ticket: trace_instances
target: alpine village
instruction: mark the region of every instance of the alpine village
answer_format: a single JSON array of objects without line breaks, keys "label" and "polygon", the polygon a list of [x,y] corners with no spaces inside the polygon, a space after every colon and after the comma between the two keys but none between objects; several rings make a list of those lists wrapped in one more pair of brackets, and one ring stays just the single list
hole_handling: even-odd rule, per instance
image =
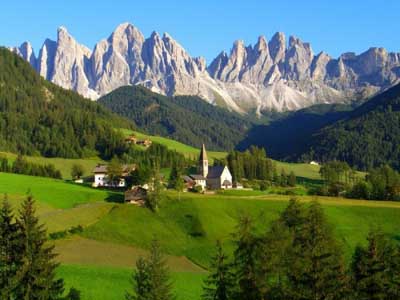
[{"label": "alpine village", "polygon": [[[211,10],[202,12],[190,2],[173,9],[174,3],[117,1],[110,8],[93,1],[79,3],[85,17],[68,1],[61,10],[58,2],[29,3],[4,3],[9,15],[4,15],[0,61],[0,300],[400,300],[400,53],[389,49],[400,45],[398,37],[400,3],[387,1],[385,14],[375,0],[374,9],[356,12],[355,3],[338,0],[334,3],[311,1],[317,24],[307,19],[304,5],[286,1],[279,3],[207,3]],[[133,23],[122,23],[109,35],[111,24],[127,17],[136,19],[146,32],[163,27],[180,37],[181,45],[169,33],[144,35]],[[216,55],[228,40],[267,31],[269,38],[261,36],[251,44],[238,39],[229,51]],[[315,42],[315,47],[295,36],[270,32],[274,27],[294,31]],[[322,32],[341,19],[336,29],[345,33],[340,40],[331,30],[329,40]],[[21,4],[24,8],[17,24],[12,14]],[[61,26],[56,32],[53,23],[65,22],[73,31]],[[34,14],[43,20],[28,29]],[[36,6],[45,6],[53,12],[45,16]],[[206,58],[190,56],[188,49],[195,53],[203,51]],[[378,33],[388,22],[387,37]],[[48,32],[56,33],[56,38],[42,39]],[[33,39],[16,47],[17,39]],[[96,40],[90,49],[82,43]],[[387,49],[371,47],[377,44],[387,45]]]}]

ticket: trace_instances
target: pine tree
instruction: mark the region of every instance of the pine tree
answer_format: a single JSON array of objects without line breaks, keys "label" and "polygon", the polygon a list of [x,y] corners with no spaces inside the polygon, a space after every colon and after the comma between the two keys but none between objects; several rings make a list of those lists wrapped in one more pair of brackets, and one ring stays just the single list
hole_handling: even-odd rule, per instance
[{"label": "pine tree", "polygon": [[217,241],[216,251],[216,255],[212,259],[210,270],[210,274],[204,282],[202,300],[228,300],[232,299],[235,291],[235,276],[232,270],[232,265],[233,264],[229,263],[227,255],[224,254],[221,243],[220,241]]},{"label": "pine tree", "polygon": [[17,278],[18,280],[18,286],[16,290],[16,299],[27,300],[54,300],[59,299],[63,292],[63,280],[56,278],[56,269],[58,265],[54,260],[55,256],[54,251],[54,246],[48,246],[47,241],[46,230],[39,223],[38,219],[35,215],[34,201],[32,197],[28,196],[24,202],[19,213],[18,224],[20,228],[23,242],[22,257],[22,265],[19,270]]},{"label": "pine tree", "polygon": [[152,190],[147,196],[146,199],[146,204],[148,208],[154,212],[157,212],[159,208],[160,202],[162,197],[161,193],[163,188],[161,181],[159,170],[157,167],[154,171],[153,183]]},{"label": "pine tree", "polygon": [[178,177],[175,183],[175,188],[178,192],[178,199],[180,202],[181,196],[181,192],[184,190],[185,186],[183,178],[181,177],[182,176]]},{"label": "pine tree", "polygon": [[134,294],[127,292],[126,295],[126,300],[145,300],[149,299],[150,295],[151,284],[150,279],[150,272],[148,262],[142,258],[139,258],[136,263],[136,269],[132,276],[131,283],[133,287]]},{"label": "pine tree", "polygon": [[179,177],[180,177],[180,173],[179,171],[176,163],[174,163],[171,169],[171,170],[168,182],[168,187],[176,189],[176,183]]},{"label": "pine tree", "polygon": [[262,240],[260,260],[262,263],[260,266],[262,270],[262,274],[265,274],[265,281],[267,282],[266,299],[286,299],[287,284],[286,272],[287,264],[286,262],[290,248],[293,242],[293,236],[286,225],[279,219],[272,223],[268,231]]},{"label": "pine tree", "polygon": [[160,246],[157,240],[153,240],[150,250],[150,256],[146,259],[139,259],[137,263],[137,269],[133,276],[133,284],[134,294],[126,293],[126,300],[173,300],[175,298],[172,292],[172,285],[168,268],[164,257],[161,252]]},{"label": "pine tree", "polygon": [[303,226],[305,222],[306,212],[304,206],[295,198],[291,198],[287,207],[281,214],[280,218],[283,223],[292,231],[295,231],[302,230]]},{"label": "pine tree", "polygon": [[74,164],[71,169],[71,175],[73,179],[80,179],[83,175],[84,173],[84,169],[82,165],[78,164]]},{"label": "pine tree", "polygon": [[108,166],[107,167],[108,179],[111,183],[113,186],[117,186],[119,181],[122,176],[123,170],[120,160],[116,157],[114,157],[110,162]]},{"label": "pine tree", "polygon": [[235,238],[234,265],[238,283],[238,291],[236,297],[237,299],[246,300],[252,300],[261,299],[262,294],[262,290],[261,286],[262,276],[259,272],[260,268],[259,269],[257,257],[259,248],[259,241],[254,232],[253,221],[250,217],[246,216],[240,219]]},{"label": "pine tree", "polygon": [[19,232],[17,224],[13,220],[14,218],[11,207],[7,199],[6,195],[0,211],[0,299],[5,300],[15,299],[12,296],[17,283],[16,276],[21,263],[21,246],[22,246]]},{"label": "pine tree", "polygon": [[364,300],[399,299],[400,291],[399,278],[400,280],[399,261],[399,252],[398,248],[391,244],[380,231],[370,232],[368,239],[368,246],[365,248],[358,246],[353,257],[352,268],[353,282],[357,299]]},{"label": "pine tree", "polygon": [[291,171],[288,179],[288,185],[292,187],[295,187],[296,185],[296,177],[293,171]]},{"label": "pine tree", "polygon": [[298,224],[298,230],[294,230],[293,243],[288,254],[287,276],[289,283],[289,299],[313,299],[317,300],[334,299],[341,300],[346,298],[348,290],[346,285],[348,281],[345,270],[343,257],[341,249],[337,244],[329,227],[321,207],[317,202],[313,202],[308,210],[303,224]]}]

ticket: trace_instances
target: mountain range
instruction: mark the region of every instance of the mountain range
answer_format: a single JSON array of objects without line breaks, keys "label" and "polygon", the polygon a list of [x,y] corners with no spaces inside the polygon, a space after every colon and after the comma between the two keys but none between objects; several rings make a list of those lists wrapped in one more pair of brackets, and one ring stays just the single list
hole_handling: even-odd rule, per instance
[{"label": "mountain range", "polygon": [[269,41],[261,35],[255,45],[245,45],[243,41],[237,40],[229,53],[222,52],[208,65],[203,57],[193,57],[167,33],[160,36],[156,31],[147,38],[135,27],[127,22],[118,26],[108,39],[100,40],[92,50],[78,43],[64,26],[58,29],[57,41],[47,39],[36,56],[30,43],[26,42],[11,50],[21,56],[33,66],[36,71],[46,79],[65,88],[73,90],[88,98],[97,99],[121,86],[132,85],[142,85],[154,91],[168,96],[177,95],[196,95],[211,103],[242,113],[253,112],[260,114],[264,111],[282,111],[295,110],[321,103],[345,103],[367,98],[400,82],[400,53],[390,53],[382,48],[372,48],[361,54],[345,53],[336,58],[330,57],[325,51],[315,55],[310,44],[292,36],[287,40],[283,33],[276,33]]}]

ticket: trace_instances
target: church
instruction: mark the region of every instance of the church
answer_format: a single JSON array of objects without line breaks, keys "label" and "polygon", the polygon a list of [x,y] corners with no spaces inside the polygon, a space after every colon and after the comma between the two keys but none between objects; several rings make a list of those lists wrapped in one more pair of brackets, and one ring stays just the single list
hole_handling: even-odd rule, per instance
[{"label": "church", "polygon": [[203,143],[201,150],[199,158],[199,164],[198,168],[199,170],[199,174],[193,174],[188,176],[184,181],[192,180],[195,186],[201,186],[203,190],[207,188],[212,190],[223,189],[228,189],[232,188],[232,176],[227,166],[209,166],[206,149]]}]

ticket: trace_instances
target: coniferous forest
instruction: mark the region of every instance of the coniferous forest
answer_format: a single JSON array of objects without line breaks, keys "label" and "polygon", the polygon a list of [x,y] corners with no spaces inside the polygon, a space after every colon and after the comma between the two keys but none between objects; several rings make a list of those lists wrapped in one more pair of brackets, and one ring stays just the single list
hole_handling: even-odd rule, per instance
[{"label": "coniferous forest", "polygon": [[46,81],[37,74],[28,63],[8,50],[0,48],[0,150],[9,151],[26,155],[40,155],[50,157],[59,157],[76,158],[97,155],[107,158],[122,152],[124,148],[123,137],[113,129],[122,127],[131,128],[130,123],[114,115],[92,101],[83,98],[74,92],[66,90]]},{"label": "coniferous forest", "polygon": [[203,99],[192,96],[184,96],[168,97],[154,93],[144,87],[138,86],[128,86],[122,87],[99,99],[99,103],[116,113],[133,121],[138,128],[152,134],[169,137],[182,142],[196,147],[200,147],[202,143],[206,143],[209,149],[218,150],[232,150],[243,137],[252,124],[248,119],[236,113],[230,112],[225,109],[206,103]]}]

